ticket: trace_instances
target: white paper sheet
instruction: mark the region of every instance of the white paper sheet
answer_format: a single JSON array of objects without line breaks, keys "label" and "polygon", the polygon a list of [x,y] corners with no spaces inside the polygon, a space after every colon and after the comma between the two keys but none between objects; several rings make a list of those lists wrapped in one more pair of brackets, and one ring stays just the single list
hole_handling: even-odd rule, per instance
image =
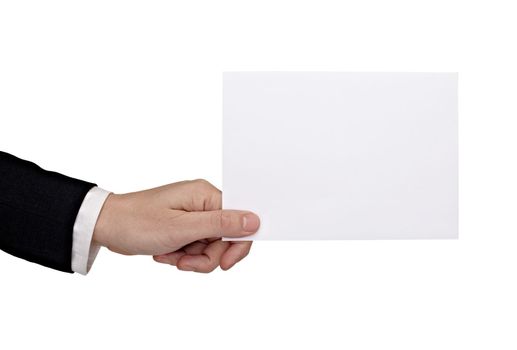
[{"label": "white paper sheet", "polygon": [[224,74],[223,161],[223,207],[229,209],[244,209],[256,212],[261,217],[261,227],[258,233],[245,239],[262,240],[349,239],[423,239],[458,238],[457,73],[354,73],[332,72],[230,72]]}]

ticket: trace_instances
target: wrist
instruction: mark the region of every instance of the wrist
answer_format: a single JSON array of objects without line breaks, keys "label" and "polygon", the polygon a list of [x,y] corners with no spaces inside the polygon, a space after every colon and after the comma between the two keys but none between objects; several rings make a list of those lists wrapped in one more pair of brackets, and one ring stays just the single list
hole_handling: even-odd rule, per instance
[{"label": "wrist", "polygon": [[117,203],[120,199],[120,195],[115,194],[111,192],[106,199],[96,222],[94,230],[92,239],[94,244],[101,246],[108,247],[109,245],[109,238],[113,231],[114,226],[114,222],[116,218],[117,207]]}]

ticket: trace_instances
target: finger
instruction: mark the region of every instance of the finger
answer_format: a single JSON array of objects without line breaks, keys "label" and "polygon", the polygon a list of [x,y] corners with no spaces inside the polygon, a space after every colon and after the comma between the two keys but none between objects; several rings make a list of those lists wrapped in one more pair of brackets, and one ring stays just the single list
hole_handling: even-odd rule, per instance
[{"label": "finger", "polygon": [[173,265],[177,265],[177,261],[185,254],[194,255],[198,255],[203,253],[207,246],[209,242],[203,242],[197,241],[188,245],[177,251],[165,254],[153,256],[154,260],[161,263],[165,263]]},{"label": "finger", "polygon": [[187,211],[208,211],[221,209],[222,201],[222,195],[220,190],[204,179],[199,179],[195,180],[182,182],[183,199],[180,204],[180,207]]},{"label": "finger", "polygon": [[222,209],[222,192],[216,187],[211,184],[212,183],[207,182],[208,186],[205,186],[205,192],[201,194],[205,197],[202,211],[209,211],[218,210]]},{"label": "finger", "polygon": [[252,242],[233,242],[229,248],[226,251],[221,258],[220,265],[223,270],[228,270],[241,260],[248,255],[251,248]]},{"label": "finger", "polygon": [[258,229],[260,225],[260,220],[257,215],[249,211],[227,210],[215,210],[217,211],[197,212],[186,213],[179,218],[181,236],[180,237],[183,241],[190,242],[212,237],[243,237],[255,233]]},{"label": "finger", "polygon": [[182,248],[187,254],[192,255],[196,255],[203,254],[204,250],[207,248],[208,244],[209,243],[205,243],[197,241],[196,241]]},{"label": "finger", "polygon": [[156,262],[173,265],[176,266],[179,259],[187,253],[183,250],[179,250],[177,251],[166,254],[159,255],[153,256],[153,258]]},{"label": "finger", "polygon": [[228,248],[230,244],[230,242],[218,240],[208,245],[203,254],[199,255],[186,255],[182,256],[177,265],[178,269],[186,271],[193,271],[207,273],[212,271],[218,267],[220,262],[221,257]]}]

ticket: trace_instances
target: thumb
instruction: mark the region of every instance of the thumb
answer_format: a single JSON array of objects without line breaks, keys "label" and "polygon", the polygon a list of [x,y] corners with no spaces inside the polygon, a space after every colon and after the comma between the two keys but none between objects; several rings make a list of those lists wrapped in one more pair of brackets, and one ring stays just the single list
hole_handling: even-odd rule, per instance
[{"label": "thumb", "polygon": [[190,212],[182,216],[184,228],[184,234],[190,237],[185,237],[187,240],[192,241],[208,238],[219,237],[242,237],[250,235],[256,232],[260,225],[260,220],[257,215],[249,211],[229,210],[214,210],[216,211]]}]

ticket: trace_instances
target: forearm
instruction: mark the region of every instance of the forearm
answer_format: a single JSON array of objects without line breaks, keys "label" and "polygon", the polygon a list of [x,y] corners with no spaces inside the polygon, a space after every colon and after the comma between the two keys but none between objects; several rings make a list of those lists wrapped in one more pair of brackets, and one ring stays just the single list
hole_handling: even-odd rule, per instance
[{"label": "forearm", "polygon": [[34,163],[13,156],[4,152],[0,152],[0,249],[19,257],[48,267],[67,272],[72,272],[71,263],[73,236],[73,228],[77,214],[86,194],[95,184],[76,179],[54,172],[44,170]]}]

